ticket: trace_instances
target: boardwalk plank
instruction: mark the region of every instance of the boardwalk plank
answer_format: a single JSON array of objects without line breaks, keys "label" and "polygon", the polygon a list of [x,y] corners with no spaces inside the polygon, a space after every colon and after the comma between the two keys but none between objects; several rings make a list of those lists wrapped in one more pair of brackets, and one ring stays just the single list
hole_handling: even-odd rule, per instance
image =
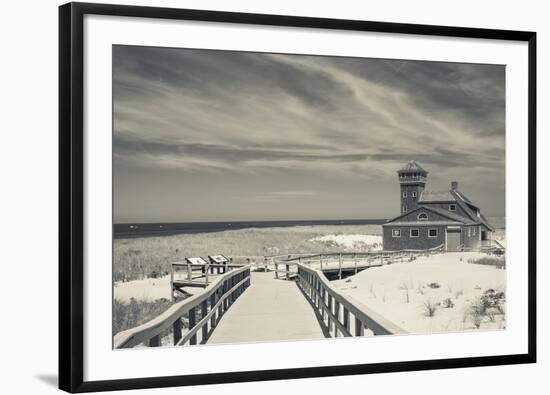
[{"label": "boardwalk plank", "polygon": [[221,319],[207,343],[245,343],[265,341],[311,339],[318,339],[325,338],[312,308],[297,286],[295,282],[274,279],[274,273],[252,272],[251,285],[236,301]]}]

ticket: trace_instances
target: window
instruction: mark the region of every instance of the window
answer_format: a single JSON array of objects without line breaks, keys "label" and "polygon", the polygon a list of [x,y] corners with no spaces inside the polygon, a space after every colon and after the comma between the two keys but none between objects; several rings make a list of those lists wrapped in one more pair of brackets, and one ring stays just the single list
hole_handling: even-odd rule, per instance
[{"label": "window", "polygon": [[401,230],[399,229],[393,229],[392,232],[392,237],[401,237]]},{"label": "window", "polygon": [[436,228],[432,229],[429,229],[428,236],[432,238],[433,238],[437,237],[438,233]]},{"label": "window", "polygon": [[456,211],[456,204],[450,204],[449,207],[449,211]]},{"label": "window", "polygon": [[406,213],[407,211],[407,207],[405,206],[403,206],[403,213]]},{"label": "window", "polygon": [[471,237],[471,227],[468,227],[468,237]]},{"label": "window", "polygon": [[404,198],[408,197],[407,196],[407,191],[403,191],[402,196]]},{"label": "window", "polygon": [[417,192],[415,191],[412,192],[412,196],[414,199],[417,195]]},{"label": "window", "polygon": [[419,229],[411,229],[410,232],[410,237],[419,237]]},{"label": "window", "polygon": [[428,220],[428,215],[426,213],[422,212],[423,213],[420,213],[417,217],[418,220]]},{"label": "window", "polygon": [[474,227],[473,230],[473,236],[477,235],[476,234],[476,227]]}]

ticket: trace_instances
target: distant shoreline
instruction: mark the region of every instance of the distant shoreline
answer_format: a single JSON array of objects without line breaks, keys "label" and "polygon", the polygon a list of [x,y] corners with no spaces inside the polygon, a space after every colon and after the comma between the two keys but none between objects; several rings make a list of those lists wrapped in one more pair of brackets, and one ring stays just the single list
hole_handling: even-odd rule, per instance
[{"label": "distant shoreline", "polygon": [[124,239],[150,237],[170,236],[181,234],[186,234],[207,233],[254,228],[290,227],[299,226],[334,225],[380,225],[386,222],[386,219],[361,219],[357,220],[299,220],[293,221],[289,220],[283,221],[237,221],[215,222],[198,222],[176,223],[130,223],[114,224],[113,228],[114,239]]}]

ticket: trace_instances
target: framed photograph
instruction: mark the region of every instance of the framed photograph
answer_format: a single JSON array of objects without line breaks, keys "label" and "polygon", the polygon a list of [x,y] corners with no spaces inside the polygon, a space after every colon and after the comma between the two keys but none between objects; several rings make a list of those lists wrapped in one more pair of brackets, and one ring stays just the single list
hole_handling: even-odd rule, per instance
[{"label": "framed photograph", "polygon": [[60,207],[59,388],[76,392],[192,385],[525,363],[536,362],[536,33],[530,32],[98,4],[70,3],[59,8]]}]

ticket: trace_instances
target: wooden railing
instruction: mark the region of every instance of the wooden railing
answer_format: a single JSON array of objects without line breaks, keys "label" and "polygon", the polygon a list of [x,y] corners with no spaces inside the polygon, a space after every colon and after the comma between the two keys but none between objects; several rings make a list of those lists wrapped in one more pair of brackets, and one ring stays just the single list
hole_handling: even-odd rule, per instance
[{"label": "wooden railing", "polygon": [[[195,264],[183,262],[175,262],[171,264],[170,278],[173,283],[175,279],[175,275],[178,270],[183,268],[185,272],[185,276],[187,281],[192,281],[197,278],[202,278],[207,285],[209,282],[209,274],[216,274],[226,273],[231,270],[236,268],[240,268],[246,266],[242,264],[231,264],[233,263],[219,264],[210,263],[204,264]],[[195,269],[199,269],[199,276],[194,276]]]},{"label": "wooden railing", "polygon": [[265,256],[263,260],[270,261],[281,261],[290,262],[294,261],[305,262],[315,260],[320,260],[334,258],[344,258],[348,257],[359,258],[373,258],[382,256],[399,256],[404,255],[409,256],[413,254],[432,254],[442,252],[444,249],[444,243],[429,249],[408,249],[389,251],[385,250],[358,252],[339,252],[317,253],[298,253],[274,255],[270,256]]},{"label": "wooden railing", "polygon": [[351,297],[343,294],[332,285],[320,270],[314,269],[298,263],[298,284],[314,308],[318,311],[321,318],[321,322],[330,336],[336,337],[364,336],[366,328],[375,335],[402,334],[406,333],[403,329],[394,324]]},{"label": "wooden railing", "polygon": [[[197,344],[200,333],[200,343],[205,343],[223,315],[250,284],[250,266],[246,265],[226,273],[217,278],[200,293],[173,305],[165,312],[152,320],[135,328],[120,332],[114,336],[114,348],[130,348],[144,343],[151,347],[160,346],[162,337],[172,335],[172,343],[179,346],[188,343],[192,345]],[[184,333],[184,318],[187,318],[188,325]]]},{"label": "wooden railing", "polygon": [[[310,265],[316,263],[321,271],[338,271],[338,277],[342,279],[342,272],[352,270],[356,274],[360,270],[370,267],[379,266],[392,263],[402,263],[415,257],[421,255],[432,255],[443,251],[444,243],[433,248],[424,250],[411,250],[413,249],[389,251],[325,253],[307,254],[293,254],[273,256],[266,256],[264,259],[264,265],[266,269],[269,265],[273,265],[276,278],[280,278],[281,273],[284,279],[288,280],[294,278],[297,274],[296,265],[301,264]],[[348,265],[344,264],[347,259]]]}]

